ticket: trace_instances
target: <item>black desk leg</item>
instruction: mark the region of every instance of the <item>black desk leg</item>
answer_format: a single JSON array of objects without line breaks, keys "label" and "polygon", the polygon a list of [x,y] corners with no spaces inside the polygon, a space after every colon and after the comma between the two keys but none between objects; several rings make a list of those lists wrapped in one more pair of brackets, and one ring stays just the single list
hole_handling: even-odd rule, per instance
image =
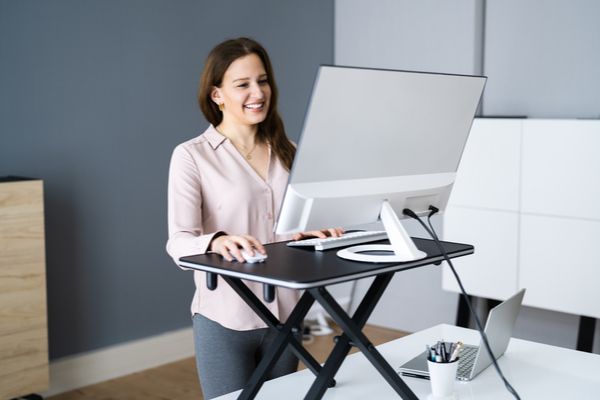
[{"label": "black desk leg", "polygon": [[[326,361],[321,372],[313,383],[309,391],[304,399],[321,399],[327,389],[327,382],[331,382],[351,348],[350,340],[347,335],[343,334],[338,339],[332,351]],[[353,319],[358,326],[362,329],[388,285],[395,273],[389,273],[377,276],[366,293],[354,314]]]},{"label": "black desk leg", "polygon": [[217,281],[218,275],[215,273],[210,272],[206,272],[206,284],[208,289],[212,291],[213,289],[214,291],[217,287]]},{"label": "black desk leg", "polygon": [[[461,327],[469,328],[470,322],[470,317],[471,319],[469,308],[467,302],[462,294],[458,294],[459,300],[457,308],[457,313],[455,325]],[[468,298],[471,303],[473,303],[473,296],[468,295]]]},{"label": "black desk leg", "polygon": [[578,332],[577,345],[577,350],[589,352],[593,352],[594,336],[595,336],[596,320],[595,318],[585,316],[581,316],[580,319]]},{"label": "black desk leg", "polygon": [[278,333],[252,375],[250,379],[239,396],[237,400],[245,400],[254,399],[268,375],[286,347],[290,342],[295,340],[292,333],[293,326],[299,326],[314,302],[314,298],[309,294],[305,292],[285,323],[278,331]]},{"label": "black desk leg", "polygon": [[361,327],[354,322],[327,291],[324,287],[314,289],[309,289],[312,295],[332,317],[337,324],[343,329],[345,334],[359,349],[390,385],[400,396],[403,400],[418,400],[418,398],[381,355],[374,346],[361,331]]},{"label": "black desk leg", "polygon": [[274,301],[275,295],[275,288],[273,285],[267,284],[263,284],[263,297],[265,301],[265,302],[270,303]]},{"label": "black desk leg", "polygon": [[[279,331],[282,326],[280,322],[269,310],[240,279],[225,276],[221,276],[253,310],[269,327]],[[293,336],[289,343],[294,354],[304,365],[316,375],[319,375],[321,370],[321,366],[303,346]],[[330,384],[335,386],[335,381]],[[311,297],[313,303],[315,299]]]}]

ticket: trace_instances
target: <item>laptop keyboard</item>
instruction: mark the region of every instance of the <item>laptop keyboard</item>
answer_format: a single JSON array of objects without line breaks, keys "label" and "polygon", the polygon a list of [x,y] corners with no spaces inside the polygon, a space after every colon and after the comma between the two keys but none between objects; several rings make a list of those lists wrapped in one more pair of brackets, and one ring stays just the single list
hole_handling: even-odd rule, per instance
[{"label": "laptop keyboard", "polygon": [[466,345],[461,350],[459,354],[459,358],[457,370],[457,377],[460,378],[468,379],[470,376],[479,347]]}]

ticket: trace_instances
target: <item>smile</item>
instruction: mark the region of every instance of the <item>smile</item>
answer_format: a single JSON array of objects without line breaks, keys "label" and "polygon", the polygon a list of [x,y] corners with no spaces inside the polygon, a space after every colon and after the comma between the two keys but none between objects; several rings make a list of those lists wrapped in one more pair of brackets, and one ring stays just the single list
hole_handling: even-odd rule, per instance
[{"label": "smile", "polygon": [[264,102],[260,102],[262,103],[245,104],[244,107],[248,109],[255,110],[259,110],[264,108]]}]

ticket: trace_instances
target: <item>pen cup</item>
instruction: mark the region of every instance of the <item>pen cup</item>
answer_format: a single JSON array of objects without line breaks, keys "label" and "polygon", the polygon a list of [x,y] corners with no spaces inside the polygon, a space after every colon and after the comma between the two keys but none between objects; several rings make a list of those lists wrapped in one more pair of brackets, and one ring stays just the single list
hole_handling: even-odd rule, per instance
[{"label": "pen cup", "polygon": [[435,362],[427,360],[431,386],[432,394],[433,398],[437,398],[441,399],[450,398],[454,395],[454,386],[457,373],[458,359],[451,362]]}]

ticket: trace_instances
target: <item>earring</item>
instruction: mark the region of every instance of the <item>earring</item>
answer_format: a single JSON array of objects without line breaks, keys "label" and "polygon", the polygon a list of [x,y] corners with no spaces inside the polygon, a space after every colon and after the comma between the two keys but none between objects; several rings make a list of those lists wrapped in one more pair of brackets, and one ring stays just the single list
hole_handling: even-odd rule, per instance
[{"label": "earring", "polygon": [[220,103],[218,106],[219,110],[222,112],[223,112],[225,107],[224,108],[224,103]]}]

